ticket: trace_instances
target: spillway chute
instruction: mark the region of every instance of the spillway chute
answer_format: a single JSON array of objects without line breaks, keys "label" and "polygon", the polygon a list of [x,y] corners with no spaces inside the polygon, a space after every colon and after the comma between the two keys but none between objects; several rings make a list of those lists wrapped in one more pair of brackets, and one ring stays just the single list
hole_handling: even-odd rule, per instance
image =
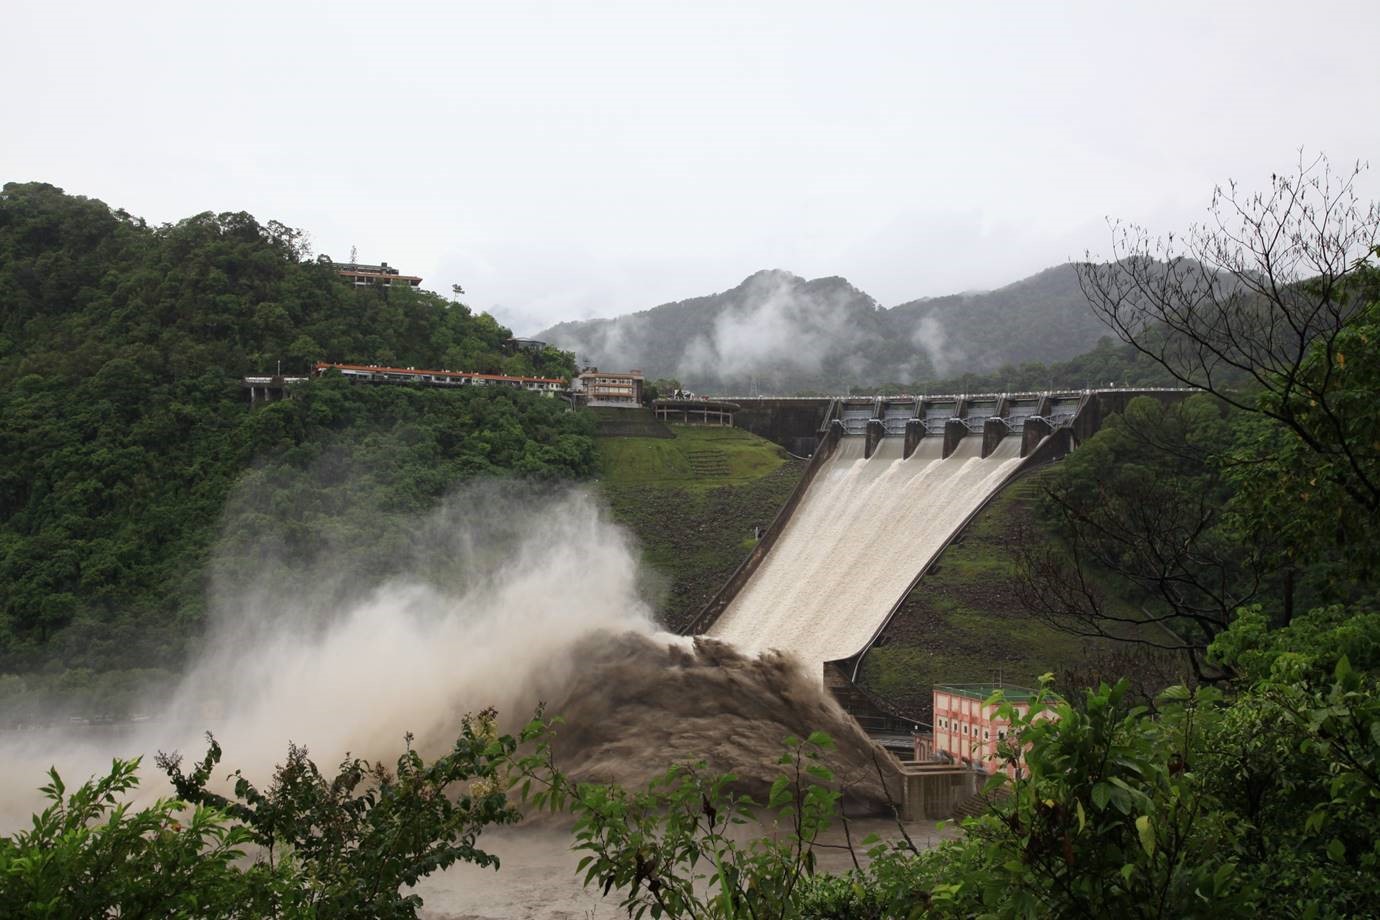
[{"label": "spillway chute", "polygon": [[818,673],[823,662],[856,655],[872,638],[897,601],[952,535],[1021,465],[1021,438],[1005,437],[983,458],[983,436],[975,434],[960,439],[946,457],[942,437],[923,436],[907,458],[900,438],[881,438],[869,458],[865,438],[843,436],[812,482],[772,548],[713,625],[709,633],[750,652],[776,648],[796,655],[807,668]]}]

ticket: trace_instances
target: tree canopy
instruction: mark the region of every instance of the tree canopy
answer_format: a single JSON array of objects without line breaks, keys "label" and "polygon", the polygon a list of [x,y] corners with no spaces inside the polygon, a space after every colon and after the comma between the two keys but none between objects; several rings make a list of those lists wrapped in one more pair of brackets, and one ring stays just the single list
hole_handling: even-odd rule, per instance
[{"label": "tree canopy", "polygon": [[[554,401],[520,391],[474,388],[459,392],[357,387],[326,378],[299,387],[295,398],[251,410],[239,378],[258,373],[305,374],[316,359],[565,376],[573,371],[572,356],[550,349],[533,355],[507,346],[512,334],[491,317],[426,291],[355,287],[304,255],[301,233],[242,213],[202,214],[159,228],[91,199],[67,195],[47,184],[9,184],[0,195],[0,472],[0,670],[25,671],[53,661],[66,668],[175,667],[202,614],[207,553],[219,533],[273,517],[269,498],[245,507],[240,522],[221,520],[236,483],[262,486],[262,497],[303,486],[322,459],[367,470],[360,504],[379,514],[404,513],[438,497],[457,480],[477,474],[581,477],[594,469],[593,442],[588,424]],[[339,481],[313,485],[317,496],[347,487]]]}]

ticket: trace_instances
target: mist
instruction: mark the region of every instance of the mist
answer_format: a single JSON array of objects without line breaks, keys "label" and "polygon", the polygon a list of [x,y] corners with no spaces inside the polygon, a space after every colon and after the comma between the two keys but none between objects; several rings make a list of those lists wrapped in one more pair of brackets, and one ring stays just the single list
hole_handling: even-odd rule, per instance
[{"label": "mist", "polygon": [[558,324],[537,337],[575,351],[584,362],[611,367],[637,367],[651,379],[668,375],[701,392],[738,395],[848,392],[848,388],[899,385],[920,392],[965,373],[991,373],[1007,365],[1065,362],[1094,348],[1108,331],[1089,306],[1072,263],[1063,263],[994,290],[922,298],[887,307],[840,276],[806,280],[782,270],[758,272],[726,292],[666,304],[625,317]]},{"label": "mist", "polygon": [[911,336],[912,344],[923,351],[935,373],[942,378],[962,370],[967,364],[966,356],[957,350],[951,343],[943,323],[935,316],[924,316],[916,323]]},{"label": "mist", "polygon": [[756,374],[775,375],[776,371],[817,374],[830,354],[852,351],[863,337],[848,311],[851,289],[801,287],[799,278],[784,272],[763,272],[745,281],[743,298],[716,317],[710,330],[689,340],[677,371],[682,376],[695,380],[716,374],[722,378],[742,378]]},{"label": "mist", "polygon": [[542,338],[575,351],[582,361],[612,368],[639,367],[651,378],[669,376],[700,390],[744,392],[752,388],[779,392],[839,385],[840,381],[894,380],[897,373],[922,375],[930,370],[926,356],[905,345],[896,349],[887,314],[872,297],[838,277],[807,280],[784,270],[757,271],[729,291],[669,304],[615,319],[560,324],[540,334]]},{"label": "mist", "polygon": [[[707,757],[716,769],[731,769],[747,777],[769,775],[782,738],[820,728],[839,736],[861,784],[871,757],[869,745],[792,661],[773,654],[749,659],[715,643],[695,642],[660,631],[641,595],[637,551],[589,490],[509,481],[467,484],[425,516],[403,522],[411,538],[393,561],[392,574],[373,584],[348,569],[357,557],[323,537],[321,551],[304,568],[272,564],[276,545],[269,528],[257,553],[238,545],[218,562],[205,647],[166,700],[149,700],[150,722],[107,728],[80,726],[0,734],[0,824],[13,828],[40,804],[36,791],[50,765],[58,767],[69,787],[108,768],[111,757],[142,755],[141,799],[169,792],[151,761],[158,750],[201,757],[209,730],[224,747],[223,774],[240,769],[255,782],[266,783],[291,742],[305,746],[324,771],[347,755],[389,762],[401,752],[406,732],[424,757],[450,749],[464,714],[496,706],[505,731],[518,728],[543,701],[567,720],[554,745],[563,765],[581,778],[639,782],[675,761]],[[247,581],[224,573],[242,573],[246,558],[263,560],[262,577]]]}]

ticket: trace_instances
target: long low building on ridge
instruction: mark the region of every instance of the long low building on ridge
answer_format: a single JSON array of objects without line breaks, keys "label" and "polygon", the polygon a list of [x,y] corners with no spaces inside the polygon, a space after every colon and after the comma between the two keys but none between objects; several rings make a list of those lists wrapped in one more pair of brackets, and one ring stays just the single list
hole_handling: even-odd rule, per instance
[{"label": "long low building on ridge", "polygon": [[333,370],[356,382],[403,384],[443,387],[474,386],[506,386],[538,392],[550,397],[566,389],[566,382],[561,379],[440,370],[319,362],[315,366],[316,377]]}]

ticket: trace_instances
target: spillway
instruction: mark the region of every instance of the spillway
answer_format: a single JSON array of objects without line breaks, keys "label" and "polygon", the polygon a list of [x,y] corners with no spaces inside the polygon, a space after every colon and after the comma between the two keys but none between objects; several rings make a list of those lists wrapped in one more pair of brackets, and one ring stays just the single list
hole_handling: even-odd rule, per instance
[{"label": "spillway", "polygon": [[798,656],[811,672],[822,662],[845,658],[861,650],[922,568],[966,519],[1017,470],[1021,463],[1019,437],[1005,437],[987,458],[981,458],[981,436],[964,437],[948,458],[941,458],[943,437],[923,437],[910,458],[902,459],[902,439],[882,438],[871,458],[866,458],[864,438],[844,437],[825,463],[761,565],[710,629],[710,634],[751,653],[774,647]]}]

